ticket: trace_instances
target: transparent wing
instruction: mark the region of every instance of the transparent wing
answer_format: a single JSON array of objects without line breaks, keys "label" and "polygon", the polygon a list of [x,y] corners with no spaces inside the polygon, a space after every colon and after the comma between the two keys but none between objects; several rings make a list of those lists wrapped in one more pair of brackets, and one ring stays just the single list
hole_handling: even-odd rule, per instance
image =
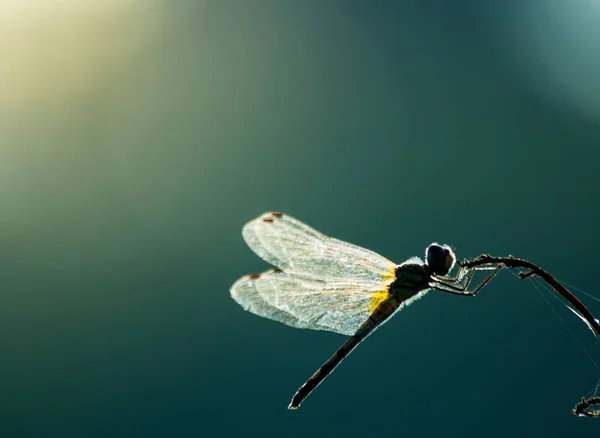
[{"label": "transparent wing", "polygon": [[231,291],[233,298],[246,309],[258,315],[295,327],[331,331],[351,336],[366,321],[378,304],[387,298],[389,286],[395,279],[396,265],[387,259],[369,250],[326,236],[294,218],[280,213],[266,213],[243,226],[243,237],[253,251],[267,262],[279,268],[259,275],[244,277],[234,284]]},{"label": "transparent wing", "polygon": [[396,265],[392,262],[372,251],[326,236],[292,217],[278,213],[266,213],[243,226],[242,235],[251,249],[267,262],[290,274],[299,274],[316,279],[340,279],[370,282],[380,285],[394,278]]},{"label": "transparent wing", "polygon": [[304,321],[300,320],[291,314],[267,303],[260,295],[256,287],[257,280],[263,275],[266,275],[275,271],[268,271],[262,274],[249,275],[242,277],[234,283],[230,290],[232,298],[246,310],[254,314],[297,328],[309,328],[317,330],[328,330],[328,327],[322,327],[317,324],[312,325]]},{"label": "transparent wing", "polygon": [[368,318],[379,304],[389,296],[389,283],[362,282],[346,280],[328,280],[318,279],[300,274],[291,274],[280,271],[269,271],[254,280],[254,289],[269,307],[268,309],[256,309],[265,313],[256,313],[272,319],[273,309],[277,309],[286,315],[290,315],[297,319],[292,324],[277,314],[277,320],[296,327],[330,331],[346,335],[353,335]]}]

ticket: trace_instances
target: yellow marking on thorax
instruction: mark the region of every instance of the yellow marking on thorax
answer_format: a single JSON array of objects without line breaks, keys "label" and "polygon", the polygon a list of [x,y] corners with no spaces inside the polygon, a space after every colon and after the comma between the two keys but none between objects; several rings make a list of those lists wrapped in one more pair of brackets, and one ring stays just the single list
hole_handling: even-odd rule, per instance
[{"label": "yellow marking on thorax", "polygon": [[396,269],[392,269],[390,270],[384,274],[383,278],[386,283],[390,283],[394,280],[396,279]]},{"label": "yellow marking on thorax", "polygon": [[371,313],[372,314],[379,306],[383,301],[387,300],[390,295],[388,291],[389,290],[382,290],[384,291],[377,292],[373,297],[369,305],[369,309]]},{"label": "yellow marking on thorax", "polygon": [[[378,307],[383,301],[387,300],[390,296],[389,290],[387,289],[376,293],[373,297],[369,305],[369,309],[372,314]],[[392,269],[387,272],[383,275],[385,283],[391,284],[396,278],[396,269]]]}]

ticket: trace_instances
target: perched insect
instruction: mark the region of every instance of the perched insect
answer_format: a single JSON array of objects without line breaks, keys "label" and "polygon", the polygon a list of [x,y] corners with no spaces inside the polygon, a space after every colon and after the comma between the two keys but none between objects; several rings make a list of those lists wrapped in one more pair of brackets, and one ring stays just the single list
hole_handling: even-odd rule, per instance
[{"label": "perched insect", "polygon": [[423,296],[431,289],[462,295],[474,295],[499,271],[497,267],[474,291],[467,290],[476,268],[461,268],[455,277],[448,276],[457,260],[450,246],[434,243],[427,247],[425,261],[414,257],[398,265],[371,251],[324,235],[290,216],[273,212],[264,214],[245,225],[242,234],[249,247],[258,255],[276,268],[260,274],[243,276],[231,288],[231,295],[244,309],[258,315],[293,327],[330,331],[350,336],[346,342],[295,394],[288,408],[296,409],[357,345],[397,312]]}]

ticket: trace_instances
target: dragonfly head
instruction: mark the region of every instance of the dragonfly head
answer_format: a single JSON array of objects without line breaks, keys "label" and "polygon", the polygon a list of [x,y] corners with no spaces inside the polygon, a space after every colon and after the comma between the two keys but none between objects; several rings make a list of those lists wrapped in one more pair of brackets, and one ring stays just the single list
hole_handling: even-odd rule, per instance
[{"label": "dragonfly head", "polygon": [[439,276],[445,276],[450,272],[454,265],[456,259],[453,250],[447,245],[440,245],[436,243],[432,243],[426,250],[426,264],[432,273]]}]

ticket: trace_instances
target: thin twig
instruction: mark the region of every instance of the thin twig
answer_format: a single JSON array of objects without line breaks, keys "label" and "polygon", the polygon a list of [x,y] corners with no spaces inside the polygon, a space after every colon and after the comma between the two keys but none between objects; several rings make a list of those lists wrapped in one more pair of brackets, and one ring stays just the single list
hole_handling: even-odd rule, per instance
[{"label": "thin twig", "polygon": [[[600,322],[576,296],[566,288],[549,273],[538,266],[526,260],[517,258],[511,256],[505,257],[495,257],[485,254],[473,259],[458,261],[459,265],[466,268],[475,268],[483,266],[496,264],[504,266],[508,268],[524,268],[530,271],[518,274],[521,279],[529,278],[535,275],[546,282],[550,286],[560,295],[573,306],[600,339]],[[574,415],[600,418],[600,410],[589,410],[589,408],[600,404],[600,397],[591,397],[587,399],[583,398],[581,402],[577,404],[573,411]]]}]

